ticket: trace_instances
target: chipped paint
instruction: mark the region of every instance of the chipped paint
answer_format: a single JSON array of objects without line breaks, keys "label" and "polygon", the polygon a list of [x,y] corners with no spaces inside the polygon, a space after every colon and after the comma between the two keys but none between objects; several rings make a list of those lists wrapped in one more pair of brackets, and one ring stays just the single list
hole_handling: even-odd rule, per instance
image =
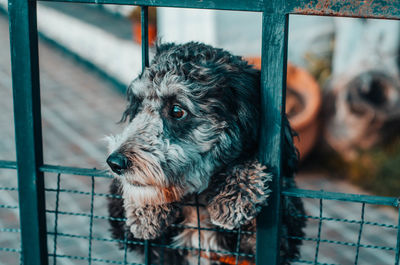
[{"label": "chipped paint", "polygon": [[397,0],[322,0],[312,1],[298,0],[289,2],[289,12],[295,14],[313,15],[334,16],[356,17],[367,18],[398,19],[400,19],[400,2]]}]

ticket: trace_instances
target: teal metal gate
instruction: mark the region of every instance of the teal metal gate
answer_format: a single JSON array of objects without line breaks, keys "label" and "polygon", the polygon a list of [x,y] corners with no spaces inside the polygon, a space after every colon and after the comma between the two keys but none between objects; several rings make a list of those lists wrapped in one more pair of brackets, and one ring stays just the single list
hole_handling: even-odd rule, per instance
[{"label": "teal metal gate", "polygon": [[[358,253],[360,248],[384,249],[395,253],[393,263],[399,265],[400,230],[399,225],[390,227],[397,230],[397,246],[374,246],[361,244],[360,240],[363,226],[369,223],[364,220],[364,209],[366,204],[390,205],[399,208],[399,202],[397,198],[370,196],[295,189],[281,190],[281,178],[282,115],[285,108],[285,88],[286,80],[288,24],[289,14],[359,17],[366,18],[400,19],[400,2],[396,0],[262,0],[146,0],[47,0],[45,1],[76,2],[98,4],[140,5],[142,12],[142,64],[143,68],[148,65],[147,10],[148,6],[213,9],[263,12],[262,33],[262,114],[260,145],[260,157],[263,162],[270,165],[276,177],[273,184],[273,192],[269,206],[264,209],[257,220],[257,249],[255,257],[257,265],[279,264],[280,221],[282,208],[280,196],[290,196],[320,199],[320,216],[305,216],[319,221],[319,230],[317,238],[301,238],[316,242],[315,260],[297,260],[298,263],[311,264],[324,264],[318,262],[318,250],[320,242],[330,243],[356,247],[355,264],[358,264]],[[10,28],[14,109],[17,158],[16,162],[0,161],[0,168],[18,169],[19,206],[1,205],[1,208],[18,208],[20,212],[20,229],[2,229],[2,231],[21,233],[21,249],[0,248],[0,251],[20,252],[23,264],[48,265],[50,256],[56,264],[56,258],[66,258],[74,260],[87,260],[89,265],[93,262],[100,262],[116,264],[128,264],[125,258],[123,262],[96,258],[91,256],[91,241],[97,239],[92,237],[92,226],[88,236],[81,236],[89,241],[88,257],[68,256],[56,253],[57,237],[68,236],[57,232],[57,216],[63,214],[87,216],[91,221],[96,218],[110,218],[103,216],[95,216],[92,211],[86,214],[62,212],[57,208],[60,193],[76,191],[60,189],[60,178],[62,174],[74,174],[92,177],[92,190],[84,194],[91,196],[93,210],[93,196],[107,196],[107,194],[96,194],[94,188],[95,177],[110,177],[104,172],[96,170],[60,167],[43,164],[42,145],[41,113],[36,15],[36,0],[8,0]],[[360,224],[360,229],[357,244],[320,238],[320,228],[323,221],[332,221],[328,218],[322,216],[322,200],[338,200],[360,204],[362,212],[360,220],[335,219],[334,221]],[[44,172],[53,172],[58,174],[58,182],[57,189],[45,189],[44,180]],[[56,210],[46,210],[45,199],[45,192],[57,192]],[[46,213],[55,215],[54,232],[46,230]],[[145,264],[151,264],[148,253],[151,247],[161,247],[146,241],[141,243],[145,248],[146,257]],[[54,235],[54,250],[50,253],[47,247],[47,234]],[[18,188],[4,187],[0,190],[14,191]],[[245,254],[236,252],[231,254],[237,257]],[[368,224],[379,226],[388,226],[378,223]],[[241,231],[236,231],[239,237]]]}]

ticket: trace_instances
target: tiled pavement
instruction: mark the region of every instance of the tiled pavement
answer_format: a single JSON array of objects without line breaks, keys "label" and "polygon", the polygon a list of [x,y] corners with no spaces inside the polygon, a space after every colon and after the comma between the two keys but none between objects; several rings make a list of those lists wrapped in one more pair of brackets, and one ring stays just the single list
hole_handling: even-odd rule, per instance
[{"label": "tiled pavement", "polygon": [[[111,84],[86,68],[80,67],[75,62],[58,51],[41,43],[39,49],[43,130],[44,160],[46,164],[93,168],[102,168],[105,160],[106,152],[106,146],[103,139],[105,135],[118,131],[119,127],[117,123],[125,106],[124,97],[113,88]],[[0,136],[0,159],[15,160],[13,113],[8,32],[8,24],[5,16],[0,16]],[[90,196],[61,193],[60,198],[59,211],[90,212]],[[58,232],[87,235],[89,231],[89,218],[65,216],[59,215]],[[80,239],[70,239],[58,237],[58,244],[61,249],[57,250],[58,254],[81,256],[87,256],[88,250],[88,240]],[[61,188],[86,191],[90,192],[91,178],[77,176],[61,175]],[[119,260],[121,255],[117,248],[115,243],[103,243],[93,242],[93,257]],[[18,228],[18,211],[13,209],[0,209],[0,228]],[[17,233],[0,232],[0,247],[19,248],[19,237]],[[14,170],[1,169],[0,187],[17,187],[16,178]],[[95,219],[94,224],[93,236],[109,238],[107,221]],[[17,205],[17,193],[13,191],[0,191],[0,204]],[[97,196],[94,201],[95,215],[106,215],[106,199]],[[18,255],[13,253],[0,252],[0,264],[18,264]],[[96,184],[96,193],[106,193],[108,189],[109,179],[97,179]],[[56,174],[46,174],[46,188],[56,188],[57,178]],[[55,209],[55,192],[47,192],[47,209]],[[61,259],[57,264],[86,264],[87,261]],[[53,231],[54,218],[52,214],[48,214],[48,231]],[[49,236],[49,252],[53,252],[53,237]]]},{"label": "tiled pavement", "polygon": [[[106,150],[102,137],[120,129],[116,124],[125,105],[123,97],[113,89],[112,85],[90,70],[80,65],[53,48],[40,42],[40,61],[44,154],[45,163],[50,164],[93,168],[102,168]],[[14,139],[8,29],[7,19],[0,17],[0,159],[15,160]],[[93,240],[90,247],[87,239],[57,236],[57,254],[88,257],[88,250],[91,246],[93,258],[123,261],[123,252],[118,250],[114,242]],[[93,232],[89,231],[90,218],[83,216],[58,215],[58,232],[87,236],[91,233],[93,237],[110,238],[106,220],[94,219]],[[351,245],[343,245],[321,242],[319,246],[318,263],[354,264],[357,248]],[[356,243],[360,227],[359,223],[341,223],[333,221],[324,221],[321,226],[321,238]],[[360,193],[361,191],[344,182],[336,182],[317,174],[299,173],[298,180],[300,187],[318,190],[322,189],[341,192]],[[384,226],[364,225],[360,242],[365,245],[396,246],[396,229]],[[360,220],[361,208],[360,204],[324,201],[322,216],[327,217]],[[59,211],[85,213],[89,214],[91,197],[84,194],[61,193],[60,198]],[[394,264],[395,252],[371,248],[360,248],[358,264],[366,264],[377,265]],[[365,221],[396,225],[397,217],[394,209],[366,206],[365,213]],[[89,192],[92,184],[90,177],[61,175],[61,188]],[[0,209],[0,228],[18,229],[18,212],[14,209]],[[19,233],[0,230],[0,248],[19,248]],[[0,169],[0,187],[16,187],[16,178],[14,170]],[[307,240],[302,249],[302,259],[314,261],[317,242]],[[18,201],[16,192],[0,190],[0,204],[17,205]],[[0,251],[0,264],[19,264],[19,254]],[[307,215],[320,216],[320,200],[305,200]],[[102,197],[95,197],[93,213],[99,216],[106,215],[106,200]],[[97,193],[107,192],[109,179],[100,178],[95,180],[95,188]],[[318,232],[318,220],[308,222],[307,237],[316,237]],[[88,264],[87,260],[58,258],[56,264]],[[55,189],[57,185],[57,174],[46,174],[46,187]],[[55,209],[55,192],[47,192],[47,209]],[[54,231],[54,214],[47,214],[48,231]],[[48,236],[49,252],[54,253],[54,236]],[[106,264],[95,259],[91,264]],[[133,262],[134,257],[130,256],[128,261]]]}]

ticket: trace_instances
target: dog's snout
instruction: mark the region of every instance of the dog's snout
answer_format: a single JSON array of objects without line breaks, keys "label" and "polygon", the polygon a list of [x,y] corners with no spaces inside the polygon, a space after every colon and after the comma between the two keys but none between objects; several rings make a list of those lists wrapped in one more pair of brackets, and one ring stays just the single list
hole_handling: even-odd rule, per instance
[{"label": "dog's snout", "polygon": [[128,168],[128,164],[129,162],[128,158],[124,155],[120,153],[116,152],[113,152],[107,159],[107,164],[109,165],[113,172],[114,172],[119,175],[122,174],[123,171]]}]

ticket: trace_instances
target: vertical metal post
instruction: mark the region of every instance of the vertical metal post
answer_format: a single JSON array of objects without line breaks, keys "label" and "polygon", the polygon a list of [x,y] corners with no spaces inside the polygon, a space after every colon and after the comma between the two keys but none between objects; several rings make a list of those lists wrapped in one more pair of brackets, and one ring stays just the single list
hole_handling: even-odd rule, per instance
[{"label": "vertical metal post", "polygon": [[149,247],[149,240],[145,240],[144,243],[144,255],[145,261],[144,259],[145,265],[150,265],[151,263],[151,258],[150,260],[151,256],[149,255],[151,255]]},{"label": "vertical metal post", "polygon": [[8,5],[9,13],[13,92],[17,159],[21,232],[23,261],[25,265],[48,265],[48,259],[45,209],[44,174],[38,170],[43,163],[40,100],[38,49],[38,44],[36,18],[36,1],[22,0],[9,0]]},{"label": "vertical metal post", "polygon": [[314,259],[314,264],[318,264],[318,260],[320,245],[321,238],[321,234],[323,219],[323,199],[320,199],[320,203],[319,210],[320,214],[319,215],[319,220],[318,229],[317,238],[315,254]]},{"label": "vertical metal post", "polygon": [[275,265],[279,264],[281,210],[280,212],[281,192],[281,159],[283,139],[283,116],[285,109],[285,91],[286,87],[287,53],[288,15],[283,13],[283,0],[268,1],[268,10],[274,10],[271,14],[264,11],[263,15],[262,30],[262,61],[261,84],[261,118],[260,141],[260,152],[259,157],[262,162],[269,166],[274,175],[274,179],[272,185],[272,191],[268,206],[264,208],[257,219],[256,265],[262,265],[268,264]]},{"label": "vertical metal post", "polygon": [[148,35],[148,7],[146,6],[142,6],[141,9],[141,38],[142,58],[142,69],[143,71],[145,67],[149,66],[149,54]]},{"label": "vertical metal post", "polygon": [[[141,37],[142,59],[142,71],[144,71],[145,67],[149,66],[149,56],[148,35],[148,7],[146,6],[141,6]],[[145,263],[146,265],[150,265],[151,263],[151,256],[150,245],[148,240],[144,240],[144,249]]]},{"label": "vertical metal post", "polygon": [[[359,256],[360,250],[361,237],[362,237],[363,226],[365,221],[365,203],[362,203],[361,216],[361,220],[359,232],[357,242],[356,253],[355,260],[354,264],[357,265],[358,263]],[[320,236],[319,239],[320,241]]]},{"label": "vertical metal post", "polygon": [[399,265],[400,259],[400,197],[397,202],[398,214],[397,231],[397,237],[396,250],[395,261],[395,265]]}]

